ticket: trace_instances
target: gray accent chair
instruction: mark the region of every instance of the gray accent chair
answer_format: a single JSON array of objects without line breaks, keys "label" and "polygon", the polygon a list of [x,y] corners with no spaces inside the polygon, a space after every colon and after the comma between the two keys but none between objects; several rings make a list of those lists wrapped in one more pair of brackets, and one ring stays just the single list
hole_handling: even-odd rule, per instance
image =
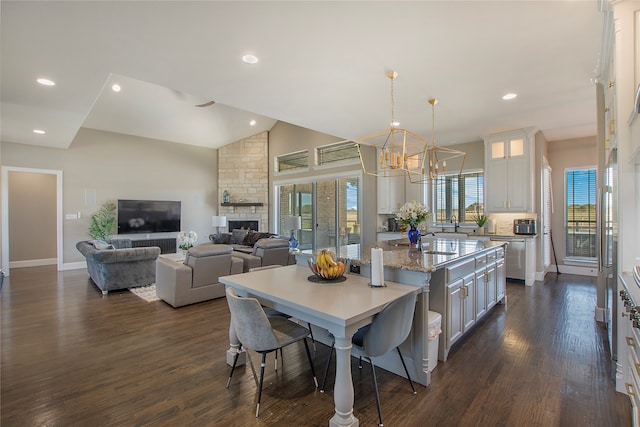
[{"label": "gray accent chair", "polygon": [[[352,342],[356,348],[360,350],[361,355],[359,367],[362,368],[361,360],[364,356],[370,363],[372,370],[379,421],[379,426],[383,426],[378,386],[374,364],[372,358],[382,356],[395,348],[401,361],[413,393],[417,394],[399,347],[407,338],[411,330],[416,302],[416,293],[410,293],[390,303],[379,313],[374,318],[372,323],[359,329],[352,338]],[[323,382],[320,391],[324,392],[325,385],[330,364],[334,349],[335,341],[331,347],[325,370]]]},{"label": "gray accent chair", "polygon": [[[131,248],[131,239],[115,239],[108,242],[92,241],[81,241],[76,244],[76,248],[85,256],[89,275],[98,288],[102,290],[103,295],[107,295],[109,291],[149,285],[155,282],[156,274],[156,261],[161,251],[159,247],[143,247]],[[97,248],[109,247],[103,250]]]},{"label": "gray accent chair", "polygon": [[[256,408],[256,419],[259,414],[265,367],[266,355],[271,352],[276,352],[286,346],[302,340],[303,341],[313,376],[314,386],[318,387],[314,366],[306,339],[309,333],[308,329],[295,323],[278,316],[268,318],[258,300],[254,298],[242,298],[237,295],[233,288],[226,288],[227,301],[231,316],[231,323],[242,348],[256,351],[262,355],[258,396]],[[228,388],[239,357],[239,352],[236,351],[226,387]]]},{"label": "gray accent chair", "polygon": [[178,262],[162,257],[157,260],[156,271],[156,292],[157,296],[175,308],[190,304],[223,297],[225,293],[224,285],[218,281],[218,277],[242,273],[243,261],[232,255],[233,251],[231,246],[207,243],[190,248],[187,252],[184,262]]},{"label": "gray accent chair", "polygon": [[283,266],[295,264],[295,256],[289,252],[289,240],[274,238],[264,238],[256,242],[251,253],[246,253],[235,251],[233,255],[243,260],[243,272],[249,272],[251,269],[261,267],[273,265],[281,265]]}]

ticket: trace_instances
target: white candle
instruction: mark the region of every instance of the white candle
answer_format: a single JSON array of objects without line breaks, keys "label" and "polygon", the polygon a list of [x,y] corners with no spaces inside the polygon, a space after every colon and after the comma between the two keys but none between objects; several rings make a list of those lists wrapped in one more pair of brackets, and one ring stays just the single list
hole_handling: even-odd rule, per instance
[{"label": "white candle", "polygon": [[384,272],[383,253],[383,249],[379,248],[371,248],[371,286],[384,286]]}]

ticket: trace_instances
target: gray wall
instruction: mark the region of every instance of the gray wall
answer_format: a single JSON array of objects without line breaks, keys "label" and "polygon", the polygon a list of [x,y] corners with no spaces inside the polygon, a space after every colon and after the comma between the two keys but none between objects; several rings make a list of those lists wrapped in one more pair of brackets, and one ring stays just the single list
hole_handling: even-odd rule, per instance
[{"label": "gray wall", "polygon": [[[269,133],[269,157],[270,165],[269,176],[270,188],[273,188],[273,182],[278,180],[307,179],[311,177],[321,176],[330,177],[340,173],[350,172],[361,173],[361,168],[360,164],[337,167],[329,169],[314,169],[313,165],[314,151],[315,147],[338,142],[344,139],[283,122],[277,122]],[[361,243],[373,243],[376,238],[377,204],[377,186],[375,177],[368,175],[363,175],[361,187],[362,202],[361,225]],[[308,172],[274,176],[274,157],[305,149],[309,150],[309,155],[311,166]],[[368,167],[375,169],[375,153],[371,150]],[[274,219],[274,207],[270,205],[269,217],[273,223]]]},{"label": "gray wall", "polygon": [[[208,234],[214,231],[211,226],[211,216],[217,213],[217,150],[89,129],[81,128],[69,148],[65,150],[2,142],[2,165],[6,166],[58,170],[63,170],[63,214],[81,212],[81,220],[65,220],[63,226],[63,263],[83,261],[83,257],[75,248],[75,242],[89,238],[87,231],[90,222],[90,214],[95,212],[103,202],[121,199],[178,200],[182,201],[182,229],[197,231],[200,242],[205,242]],[[95,194],[95,204],[84,199],[86,194]]]}]

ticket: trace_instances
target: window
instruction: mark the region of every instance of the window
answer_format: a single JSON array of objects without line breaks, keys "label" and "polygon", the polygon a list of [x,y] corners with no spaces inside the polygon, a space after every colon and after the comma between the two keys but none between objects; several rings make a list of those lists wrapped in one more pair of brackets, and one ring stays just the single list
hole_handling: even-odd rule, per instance
[{"label": "window", "polygon": [[585,258],[596,258],[596,230],[597,226],[596,209],[596,168],[590,169],[574,169],[565,171],[565,184],[566,203],[565,207],[566,251],[566,257]]},{"label": "window", "polygon": [[359,153],[356,144],[352,141],[343,141],[338,143],[319,147],[316,150],[316,165],[326,165],[334,163],[347,164],[359,163]]},{"label": "window", "polygon": [[297,152],[275,157],[275,170],[278,172],[284,172],[297,171],[308,170],[309,164],[309,155],[307,150]]},{"label": "window", "polygon": [[433,183],[433,197],[432,210],[435,222],[450,222],[452,214],[460,223],[469,222],[473,222],[476,215],[484,213],[483,176],[482,172],[464,173],[460,175],[453,175],[439,176]]}]

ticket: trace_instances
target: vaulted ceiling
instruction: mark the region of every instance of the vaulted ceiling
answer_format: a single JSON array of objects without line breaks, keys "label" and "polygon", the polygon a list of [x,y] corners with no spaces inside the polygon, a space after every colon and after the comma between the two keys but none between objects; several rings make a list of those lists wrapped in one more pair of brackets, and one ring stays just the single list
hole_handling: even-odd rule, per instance
[{"label": "vaulted ceiling", "polygon": [[[218,147],[271,128],[277,119],[349,140],[388,127],[391,119],[390,69],[399,72],[394,82],[394,115],[400,126],[430,139],[432,131],[429,98],[439,99],[435,117],[435,135],[439,143],[467,142],[491,133],[533,126],[539,128],[549,141],[596,135],[595,78],[599,78],[604,15],[595,1],[555,1],[295,2],[164,2],[43,2],[3,1],[1,5],[1,141],[67,148],[81,126],[189,144]],[[240,59],[247,53],[259,57],[257,64],[247,64]],[[43,76],[57,83],[49,88],[35,82]],[[502,95],[517,92],[517,98],[504,102]],[[210,100],[217,102],[209,107],[195,107]],[[117,93],[110,89],[115,82],[123,89]],[[34,129],[45,130],[45,134],[33,134]]]}]

